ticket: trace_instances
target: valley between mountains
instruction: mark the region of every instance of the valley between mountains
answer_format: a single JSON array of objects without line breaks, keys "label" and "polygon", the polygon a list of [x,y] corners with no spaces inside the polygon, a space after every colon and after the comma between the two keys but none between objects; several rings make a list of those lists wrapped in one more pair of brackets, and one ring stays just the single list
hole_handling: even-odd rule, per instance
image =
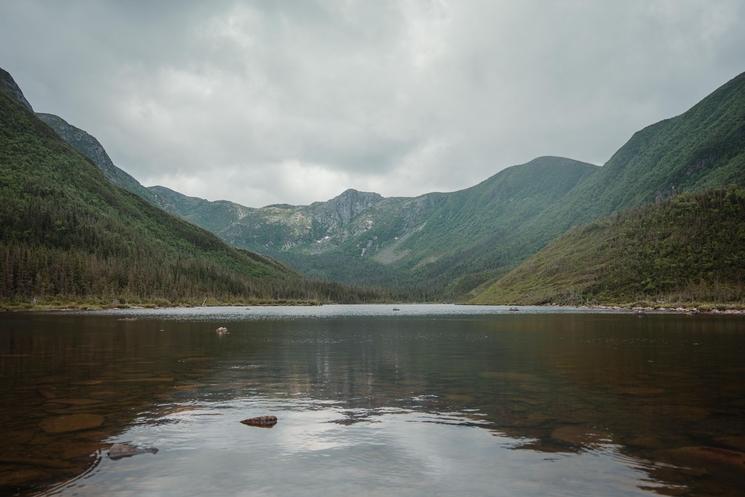
[{"label": "valley between mountains", "polygon": [[[602,166],[550,155],[504,169],[475,186],[454,192],[435,192],[415,197],[384,197],[376,193],[347,190],[333,199],[300,206],[282,204],[257,207],[191,197],[162,186],[145,187],[115,164],[97,138],[54,115],[34,112],[9,74],[3,71],[0,95],[3,106],[3,140],[0,157],[3,225],[2,243],[6,261],[2,298],[8,301],[42,296],[83,297],[100,293],[137,299],[190,299],[241,300],[246,291],[255,299],[309,299],[321,301],[367,301],[373,299],[488,303],[575,304],[650,302],[739,305],[745,302],[745,97],[745,73],[733,78],[686,112],[638,131]],[[32,274],[41,265],[72,257],[87,260],[85,245],[94,241],[107,249],[100,274],[85,276],[107,284],[74,288],[17,274]],[[142,261],[160,253],[179,276],[159,285],[165,268],[149,269]],[[189,280],[185,295],[169,295],[168,287]],[[123,276],[124,266],[137,267],[137,275]],[[133,283],[139,276],[149,281],[139,288]],[[39,224],[38,231],[23,227]],[[144,278],[151,269],[157,276]]]}]

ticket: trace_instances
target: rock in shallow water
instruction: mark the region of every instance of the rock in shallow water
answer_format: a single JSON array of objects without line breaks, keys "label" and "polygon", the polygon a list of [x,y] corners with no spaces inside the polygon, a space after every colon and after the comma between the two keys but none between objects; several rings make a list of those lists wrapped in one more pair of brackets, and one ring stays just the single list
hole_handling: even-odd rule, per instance
[{"label": "rock in shallow water", "polygon": [[257,417],[249,418],[241,421],[241,423],[251,426],[262,427],[270,428],[274,426],[278,421],[276,416],[259,416]]},{"label": "rock in shallow water", "polygon": [[64,415],[46,418],[39,425],[45,433],[66,433],[96,428],[102,425],[104,421],[104,417],[102,415],[81,413],[77,414]]},{"label": "rock in shallow water", "polygon": [[158,453],[158,449],[153,447],[147,448],[138,447],[125,443],[115,443],[109,448],[108,455],[110,459],[115,460],[147,453],[154,454]]},{"label": "rock in shallow water", "polygon": [[578,425],[565,425],[554,429],[551,433],[551,438],[563,443],[576,446],[585,446],[598,444],[609,440],[608,435],[600,432],[588,426]]},{"label": "rock in shallow water", "polygon": [[745,453],[738,451],[706,446],[690,446],[674,449],[659,451],[658,454],[663,460],[668,459],[677,464],[689,465],[694,467],[700,464],[704,464],[725,465],[745,471]]},{"label": "rock in shallow water", "polygon": [[722,437],[715,439],[716,442],[722,444],[728,448],[740,451],[745,453],[745,436],[733,435],[735,436],[728,436]]}]

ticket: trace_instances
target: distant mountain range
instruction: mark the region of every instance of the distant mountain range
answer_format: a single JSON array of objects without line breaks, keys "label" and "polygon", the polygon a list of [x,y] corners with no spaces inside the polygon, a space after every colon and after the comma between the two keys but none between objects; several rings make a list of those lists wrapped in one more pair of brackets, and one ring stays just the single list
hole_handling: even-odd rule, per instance
[{"label": "distant mountain range", "polygon": [[427,298],[439,298],[459,292],[465,277],[476,278],[476,283],[484,280],[490,264],[508,264],[521,248],[511,245],[513,234],[549,206],[558,204],[566,194],[598,167],[559,157],[543,157],[526,164],[506,169],[474,187],[451,193],[432,193],[412,198],[403,197],[385,198],[375,193],[348,190],[333,199],[304,206],[277,205],[254,209],[227,202],[211,202],[185,196],[159,186],[151,189],[158,197],[163,208],[212,231],[232,245],[249,249],[283,260],[303,273],[349,283],[363,283],[407,289]]},{"label": "distant mountain range", "polygon": [[[347,190],[335,198],[305,206],[280,205],[252,208],[227,201],[211,201],[190,197],[161,186],[145,187],[115,165],[96,138],[50,114],[38,114],[59,136],[96,165],[110,182],[139,196],[154,205],[214,233],[228,244],[282,261],[305,275],[353,284],[386,287],[420,300],[461,300],[474,298],[480,302],[505,302],[519,295],[506,289],[507,282],[515,282],[516,267],[550,243],[574,227],[645,205],[669,206],[665,201],[679,194],[745,185],[745,73],[728,82],[682,115],[656,123],[634,134],[602,167],[560,157],[541,157],[503,170],[479,184],[456,192],[385,198],[376,193]],[[619,294],[592,291],[581,295],[588,299]]]}]

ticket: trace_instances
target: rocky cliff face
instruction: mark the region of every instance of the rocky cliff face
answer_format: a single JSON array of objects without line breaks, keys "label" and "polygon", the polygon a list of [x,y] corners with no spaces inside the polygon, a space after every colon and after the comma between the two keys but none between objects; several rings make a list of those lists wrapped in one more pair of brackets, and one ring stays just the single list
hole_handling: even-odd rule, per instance
[{"label": "rocky cliff face", "polygon": [[42,113],[36,113],[37,117],[47,124],[61,138],[81,154],[93,162],[103,173],[108,180],[115,185],[125,189],[157,205],[157,200],[153,193],[142,185],[133,177],[115,165],[100,142],[96,138],[85,131],[70,124],[60,117],[52,114]]},{"label": "rocky cliff face", "polygon": [[13,78],[8,72],[0,68],[0,84],[3,88],[2,89],[5,93],[20,103],[27,109],[32,112],[34,111],[32,107],[25,97],[22,91]]},{"label": "rocky cliff face", "polygon": [[115,167],[112,161],[99,141],[94,137],[85,131],[67,123],[65,120],[58,116],[46,113],[37,113],[37,116],[55,131],[62,139],[97,165],[103,171],[107,173],[107,177],[113,175]]},{"label": "rocky cliff face", "polygon": [[310,205],[307,210],[317,222],[326,228],[328,232],[333,232],[350,224],[354,218],[366,210],[382,201],[383,197],[379,194],[371,192],[363,192],[352,189],[348,189],[341,194],[325,202],[316,202]]}]

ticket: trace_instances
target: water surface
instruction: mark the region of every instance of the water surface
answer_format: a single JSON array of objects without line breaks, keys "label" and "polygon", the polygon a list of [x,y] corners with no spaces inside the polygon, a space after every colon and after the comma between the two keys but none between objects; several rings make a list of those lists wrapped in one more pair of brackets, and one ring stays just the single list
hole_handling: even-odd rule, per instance
[{"label": "water surface", "polygon": [[[522,308],[517,313],[491,306],[390,306],[348,306],[180,309],[66,314],[7,314],[0,316],[0,437],[0,495],[50,494],[68,496],[225,496],[388,495],[530,496],[743,495],[745,475],[745,319],[737,316],[636,315],[629,313],[592,313],[578,309]],[[160,450],[114,461],[106,456],[106,448],[117,441]],[[277,415],[279,423],[271,430],[246,426],[239,420],[265,414]],[[217,336],[215,327],[228,326],[229,335]]]}]

